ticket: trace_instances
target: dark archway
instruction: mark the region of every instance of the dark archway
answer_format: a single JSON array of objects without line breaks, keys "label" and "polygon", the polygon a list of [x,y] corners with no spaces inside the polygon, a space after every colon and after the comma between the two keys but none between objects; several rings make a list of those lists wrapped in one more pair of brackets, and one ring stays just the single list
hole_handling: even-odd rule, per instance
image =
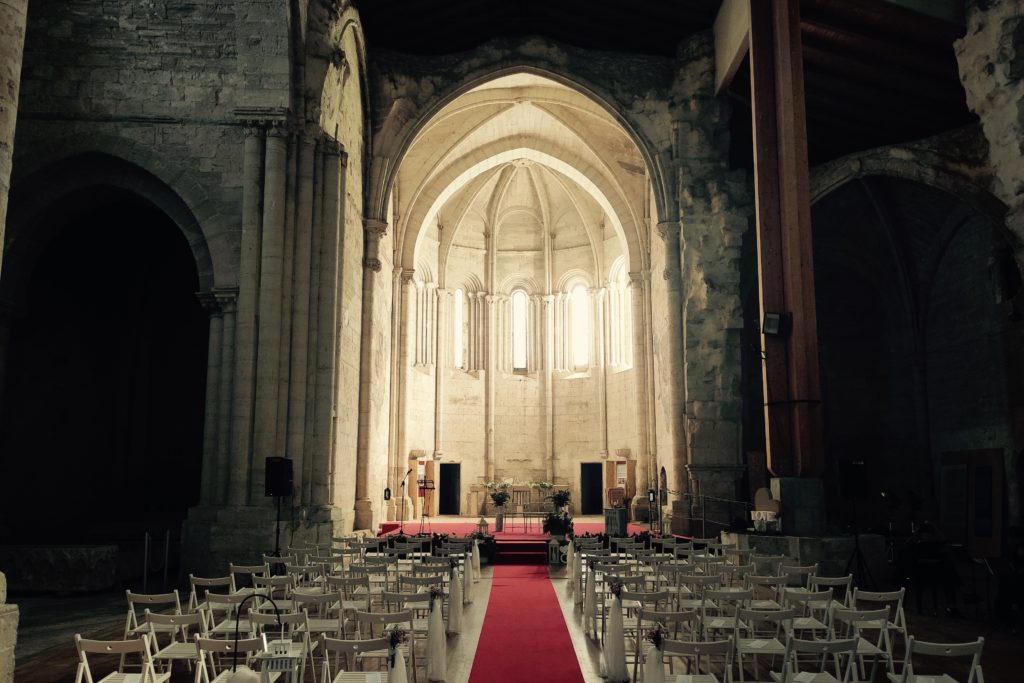
[{"label": "dark archway", "polygon": [[70,192],[17,228],[21,235],[39,240],[38,247],[9,255],[32,260],[11,265],[24,274],[22,292],[10,292],[10,277],[0,285],[0,297],[15,302],[0,398],[0,450],[8,486],[0,504],[0,543],[116,543],[126,547],[140,541],[145,530],[158,534],[170,528],[175,538],[189,506],[197,504],[200,480],[208,321],[194,293],[199,289],[199,276],[191,248],[178,225],[154,204],[125,189],[102,185]]}]

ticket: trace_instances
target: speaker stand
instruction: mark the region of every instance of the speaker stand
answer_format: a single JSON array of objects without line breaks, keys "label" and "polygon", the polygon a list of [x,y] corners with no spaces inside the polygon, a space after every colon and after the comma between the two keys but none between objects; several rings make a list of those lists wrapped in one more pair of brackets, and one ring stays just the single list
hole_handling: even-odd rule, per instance
[{"label": "speaker stand", "polygon": [[862,585],[873,590],[875,586],[874,579],[866,562],[859,541],[859,521],[855,496],[851,501],[853,517],[854,546],[845,568],[844,574],[849,575],[851,568],[855,566],[856,585]]}]

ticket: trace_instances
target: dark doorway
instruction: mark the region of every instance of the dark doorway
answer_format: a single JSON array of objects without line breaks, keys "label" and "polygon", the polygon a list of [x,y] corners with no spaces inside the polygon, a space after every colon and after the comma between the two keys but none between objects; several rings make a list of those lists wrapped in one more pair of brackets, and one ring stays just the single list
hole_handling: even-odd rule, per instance
[{"label": "dark doorway", "polygon": [[602,514],[603,506],[603,493],[602,484],[603,468],[601,463],[582,463],[581,468],[581,514],[587,515],[596,514]]},{"label": "dark doorway", "polygon": [[460,493],[461,464],[440,464],[440,488],[439,515],[460,515],[459,497]]}]

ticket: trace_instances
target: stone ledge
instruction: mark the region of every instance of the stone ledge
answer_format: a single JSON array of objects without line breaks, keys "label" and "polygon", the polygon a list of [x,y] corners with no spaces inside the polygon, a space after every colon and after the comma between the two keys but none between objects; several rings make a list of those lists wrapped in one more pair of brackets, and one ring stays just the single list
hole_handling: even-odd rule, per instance
[{"label": "stone ledge", "polygon": [[108,589],[116,584],[118,556],[118,547],[113,545],[71,546],[8,546],[0,547],[0,566],[6,574],[10,591],[83,592]]}]

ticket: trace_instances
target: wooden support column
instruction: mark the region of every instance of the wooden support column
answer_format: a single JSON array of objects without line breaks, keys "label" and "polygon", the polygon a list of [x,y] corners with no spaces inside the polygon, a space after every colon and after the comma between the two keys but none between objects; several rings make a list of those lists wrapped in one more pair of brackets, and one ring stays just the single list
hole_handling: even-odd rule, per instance
[{"label": "wooden support column", "polygon": [[811,225],[801,42],[798,0],[750,0],[750,50],[760,308],[762,322],[767,312],[785,316],[781,335],[762,335],[765,421],[769,470],[777,477],[821,477],[823,473],[823,447]]},{"label": "wooden support column", "polygon": [[256,337],[256,311],[258,299],[260,252],[260,239],[264,134],[263,128],[255,125],[246,128],[243,167],[241,227],[241,246],[239,258],[238,299],[235,327],[235,357],[232,399],[230,479],[228,493],[228,505],[245,505],[248,501],[253,418],[252,407],[255,377]]}]

